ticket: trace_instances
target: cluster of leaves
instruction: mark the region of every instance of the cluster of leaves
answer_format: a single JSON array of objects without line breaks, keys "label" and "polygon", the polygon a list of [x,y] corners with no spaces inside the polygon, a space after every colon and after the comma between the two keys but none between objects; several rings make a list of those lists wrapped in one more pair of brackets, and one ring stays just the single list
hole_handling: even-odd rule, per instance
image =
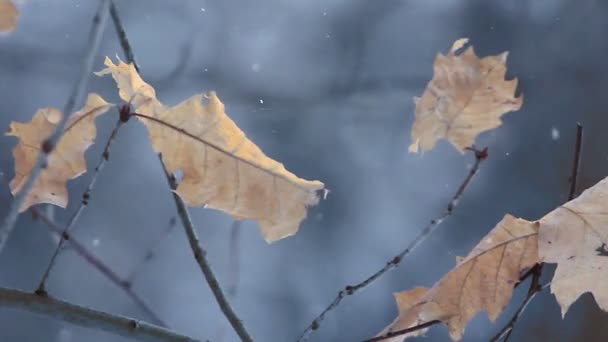
[{"label": "cluster of leaves", "polygon": [[[302,179],[290,172],[280,163],[266,156],[226,114],[224,105],[214,92],[195,95],[172,107],[162,104],[156,97],[155,90],[140,77],[133,65],[105,59],[106,68],[95,74],[112,76],[119,90],[120,98],[134,107],[123,120],[134,116],[147,128],[152,146],[162,157],[168,172],[183,174],[176,192],[189,206],[201,206],[222,210],[237,219],[253,219],[259,223],[264,238],[270,242],[295,234],[309,207],[316,204],[326,190],[322,182]],[[591,291],[602,309],[608,310],[608,292],[602,286],[608,279],[603,269],[608,266],[608,213],[605,198],[608,194],[608,178],[583,193],[580,197],[557,208],[538,221],[532,222],[507,215],[488,233],[466,257],[457,259],[456,266],[429,289],[417,288],[395,294],[399,310],[398,318],[379,335],[436,320],[446,323],[452,339],[459,340],[468,321],[480,311],[485,311],[494,321],[509,302],[514,288],[522,274],[540,262],[558,263],[551,287],[564,313],[581,294]],[[500,126],[502,114],[520,109],[524,97],[516,97],[517,80],[505,80],[507,53],[479,58],[464,38],[455,42],[447,55],[438,54],[434,64],[434,76],[421,97],[417,99],[410,152],[429,151],[441,139],[446,139],[462,152],[472,145],[480,133]],[[95,118],[116,106],[91,93],[84,108],[71,116],[59,143],[50,155],[48,163],[22,207],[22,211],[40,202],[66,207],[69,200],[65,182],[86,172],[84,152],[95,140]],[[38,111],[29,123],[12,123],[8,134],[20,138],[14,152],[16,174],[10,185],[13,194],[18,193],[32,169],[46,138],[52,133],[62,114],[58,109],[44,108]],[[398,342],[411,334],[393,337]],[[0,0],[0,7],[11,3]]]}]

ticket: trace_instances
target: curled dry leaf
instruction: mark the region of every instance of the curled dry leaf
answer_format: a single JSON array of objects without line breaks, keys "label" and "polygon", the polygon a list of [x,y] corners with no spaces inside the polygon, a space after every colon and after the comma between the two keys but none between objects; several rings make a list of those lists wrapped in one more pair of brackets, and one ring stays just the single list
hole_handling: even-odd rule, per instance
[{"label": "curled dry leaf", "polygon": [[[69,118],[65,129],[57,145],[49,157],[47,167],[43,170],[20,209],[21,212],[35,204],[42,203],[47,203],[66,208],[68,201],[67,180],[75,178],[86,172],[86,162],[84,154],[87,149],[93,142],[96,136],[95,119],[113,106],[96,94],[92,93],[88,95],[85,106]],[[10,184],[11,191],[13,195],[19,192],[25,183],[37,161],[42,143],[51,136],[62,117],[62,112],[54,108],[44,108],[37,111],[29,123],[12,122],[6,135],[18,137],[19,142],[13,151],[15,162],[15,175]]]},{"label": "curled dry leaf", "polygon": [[264,238],[270,242],[295,234],[301,221],[306,217],[308,207],[318,202],[320,190],[324,189],[324,184],[318,181],[309,181],[298,177],[289,171],[280,163],[266,156],[225,113],[224,105],[215,93],[194,96],[171,108],[165,106],[156,99],[154,89],[143,81],[133,66],[120,61],[116,66],[108,57],[105,62],[107,67],[96,75],[112,74],[118,86],[120,96],[123,100],[132,102],[140,120],[147,126],[154,150],[161,154],[168,172],[175,173],[181,170],[183,177],[176,191],[189,206],[204,206],[224,211],[237,219],[252,219],[259,222]]},{"label": "curled dry leaf", "polygon": [[[467,322],[480,311],[486,311],[493,322],[510,300],[514,287],[523,271],[531,267],[538,262],[537,244],[538,224],[506,215],[489,234],[485,236],[477,246],[449,272],[430,289],[418,288],[396,294],[400,316],[379,335],[408,328],[430,321],[439,320],[447,324],[451,338],[455,340],[461,340]],[[398,342],[415,334],[396,336],[386,341]]]},{"label": "curled dry leaf", "polygon": [[16,26],[19,13],[14,3],[10,0],[0,0],[0,32],[10,32],[14,30]]},{"label": "curled dry leaf", "polygon": [[447,55],[438,54],[434,63],[434,76],[420,98],[416,98],[415,120],[411,132],[413,142],[409,148],[410,152],[427,151],[433,148],[438,140],[444,138],[451,142],[461,152],[473,145],[477,134],[498,127],[501,123],[501,116],[507,112],[519,110],[523,102],[523,96],[514,97],[518,79],[505,80],[507,53],[481,58],[477,57],[472,47],[468,47],[462,54],[456,54],[469,40],[461,39],[455,42]]},{"label": "curled dry leaf", "polygon": [[539,245],[539,254],[542,261],[549,263],[558,263],[551,285],[551,292],[555,294],[557,300],[561,307],[562,315],[566,313],[571,304],[581,295],[586,292],[591,292],[602,311],[608,311],[608,177],[597,184],[583,192],[579,197],[555,209],[540,220]]}]

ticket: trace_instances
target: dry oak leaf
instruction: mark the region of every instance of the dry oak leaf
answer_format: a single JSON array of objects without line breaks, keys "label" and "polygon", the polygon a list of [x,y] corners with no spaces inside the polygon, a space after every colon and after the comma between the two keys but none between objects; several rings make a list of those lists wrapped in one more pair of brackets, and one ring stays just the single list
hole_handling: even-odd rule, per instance
[{"label": "dry oak leaf", "polygon": [[[48,203],[65,208],[68,203],[68,192],[66,186],[67,180],[75,178],[86,172],[86,162],[84,154],[87,149],[94,141],[96,134],[95,119],[113,106],[96,94],[92,93],[88,95],[85,106],[69,118],[64,131],[57,145],[49,157],[47,167],[43,170],[20,209],[21,212],[38,203]],[[12,152],[15,159],[15,176],[9,184],[13,195],[19,192],[25,183],[37,161],[42,143],[51,136],[62,117],[62,112],[54,108],[44,108],[37,111],[29,123],[11,122],[9,131],[5,135],[18,137],[19,142]]]},{"label": "dry oak leaf", "polygon": [[451,142],[461,153],[474,144],[476,137],[482,132],[498,127],[501,123],[501,116],[507,112],[519,110],[523,102],[523,96],[513,97],[517,86],[517,79],[505,80],[507,52],[495,56],[477,57],[471,45],[461,54],[456,53],[469,41],[465,37],[455,42],[447,55],[438,54],[434,63],[434,75],[420,98],[416,98],[415,120],[411,131],[412,143],[409,148],[409,152],[427,151],[433,148],[438,140],[444,138]]},{"label": "dry oak leaf", "polygon": [[[486,311],[491,321],[495,320],[509,302],[515,285],[518,281],[522,272],[538,262],[537,244],[538,224],[514,217],[507,214],[492,231],[486,235],[472,251],[430,289],[417,288],[395,294],[399,309],[399,314],[396,320],[379,334],[383,335],[390,331],[406,329],[429,321],[440,320],[447,324],[450,336],[454,340],[461,340],[467,322],[480,311]],[[418,331],[412,334],[396,336],[386,341],[398,342],[421,333]]]},{"label": "dry oak leaf", "polygon": [[120,90],[119,95],[123,100],[132,102],[139,118],[147,127],[154,150],[162,155],[167,171],[174,174],[181,170],[183,177],[176,191],[189,206],[202,206],[222,210],[237,219],[252,219],[259,222],[264,240],[271,242],[296,234],[300,223],[306,216],[308,207],[318,203],[320,190],[325,189],[322,182],[302,179],[290,172],[280,163],[266,156],[226,114],[224,105],[215,93],[196,95],[171,108],[165,106],[156,99],[154,89],[142,80],[132,64],[126,64],[121,61],[116,65],[106,57],[106,68],[96,75],[112,74]]},{"label": "dry oak leaf", "polygon": [[14,30],[16,26],[19,13],[14,3],[10,0],[0,0],[0,32],[10,32]]},{"label": "dry oak leaf", "polygon": [[540,220],[539,245],[539,254],[542,261],[549,263],[557,263],[557,267],[551,283],[551,290],[561,307],[562,317],[566,313],[571,304],[575,302],[577,298],[586,292],[590,292],[594,297],[599,307],[604,311],[608,311],[608,249],[606,245],[608,241],[608,177],[583,192],[579,197],[555,209]]}]

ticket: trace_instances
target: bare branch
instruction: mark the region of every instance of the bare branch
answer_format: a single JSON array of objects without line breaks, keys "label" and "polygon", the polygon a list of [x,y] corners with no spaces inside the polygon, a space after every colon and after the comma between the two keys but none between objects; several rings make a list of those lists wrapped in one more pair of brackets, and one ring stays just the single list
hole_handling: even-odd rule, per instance
[{"label": "bare branch", "polygon": [[129,275],[125,277],[127,282],[132,283],[144,268],[144,266],[156,257],[156,251],[160,246],[168,237],[175,227],[177,218],[173,217],[169,220],[169,224],[167,226],[156,239],[147,250],[143,256],[135,265]]},{"label": "bare branch", "polygon": [[122,49],[127,61],[133,64],[137,71],[139,72],[140,69],[133,52],[119,15],[118,10],[113,0],[110,0],[110,13],[114,26],[117,35]]},{"label": "bare branch", "polygon": [[[36,208],[32,208],[33,214],[40,218],[48,229],[57,236],[62,236],[66,240],[70,242],[70,246],[74,249],[74,251],[113,283],[125,292],[141,310],[145,314],[151,319],[153,323],[165,327],[167,326],[157,314],[150,308],[146,302],[133,291],[131,283],[123,279],[111,268],[86,248],[84,243],[80,242],[63,229],[65,228],[59,226],[45,215],[39,212]],[[46,292],[35,291],[39,294],[46,295]]]},{"label": "bare branch", "polygon": [[[230,323],[237,334],[243,342],[252,342],[253,340],[245,328],[240,319],[233,310],[226,297],[206,258],[206,252],[201,245],[185,204],[176,192],[172,192],[175,201],[178,213],[184,227],[191,248],[195,259],[205,278],[220,308]],[[177,184],[173,176],[167,173],[165,166],[163,165],[171,190],[177,189]]]},{"label": "bare branch", "polygon": [[76,104],[82,100],[88,80],[92,71],[94,60],[100,45],[108,15],[110,0],[102,0],[94,18],[86,52],[81,68],[80,76],[69,97],[63,111],[63,117],[57,125],[52,135],[43,143],[36,163],[20,192],[15,195],[10,205],[8,213],[0,227],[0,254],[4,248],[6,242],[13,230],[21,207],[42,171],[47,165],[49,156],[58,142],[66,126],[68,118],[75,108]]},{"label": "bare branch", "polygon": [[441,323],[442,322],[438,320],[435,320],[427,322],[409,328],[393,331],[391,331],[383,335],[374,337],[366,340],[363,342],[371,342],[382,341],[394,337],[398,336],[403,335],[427,328],[434,325]]},{"label": "bare branch", "polygon": [[63,246],[65,234],[69,232],[75,224],[89,202],[91,195],[91,193],[95,185],[99,175],[109,158],[110,149],[117,136],[119,130],[123,123],[122,119],[118,119],[115,126],[110,135],[106,143],[101,157],[93,172],[92,176],[88,185],[82,196],[79,206],[70,219],[60,235],[59,236],[59,241],[46,269],[38,285],[37,292],[46,292],[45,285],[54,265],[59,252]]},{"label": "bare branch", "polygon": [[436,230],[447,217],[451,216],[453,212],[471,181],[479,169],[481,163],[488,157],[487,148],[479,150],[474,147],[466,149],[473,152],[475,157],[475,163],[454,195],[441,216],[430,221],[430,222],[407,247],[389,261],[379,270],[360,283],[353,285],[349,285],[339,292],[335,298],[311,323],[304,331],[298,339],[298,342],[308,340],[311,333],[319,328],[321,323],[327,314],[338,306],[346,296],[350,296],[363,289],[381,277],[387,272],[399,266],[403,259],[408,255]]},{"label": "bare branch", "polygon": [[[540,263],[531,269],[532,278],[527,295],[514,314],[504,327],[489,341],[493,342],[500,341],[502,338],[504,342],[507,342],[515,326],[525,310],[536,294],[546,288],[550,284],[540,285],[540,278],[542,274],[544,263]],[[580,168],[581,155],[583,139],[583,126],[579,123],[577,123],[574,153],[571,175],[569,179],[570,184],[568,196],[568,201],[575,199],[577,179]],[[524,280],[521,278],[520,283]]]},{"label": "bare branch", "polygon": [[[190,217],[185,204],[177,194],[173,192],[173,196],[180,219],[184,228],[195,259],[199,266],[221,310],[241,340],[246,342],[253,341],[243,324],[230,305],[225,296],[206,258],[206,253],[201,245]],[[112,5],[112,18],[124,52],[128,62],[133,63],[139,73],[139,68],[134,64],[135,59],[134,55],[121,22],[116,8]],[[171,189],[174,190],[178,187],[175,178],[167,172],[161,157],[159,154],[159,158]]]},{"label": "bare branch", "polygon": [[133,338],[143,342],[198,342],[194,338],[179,334],[169,330],[124,316],[115,315],[80,306],[46,296],[42,296],[17,290],[5,288],[0,288],[0,307],[16,309],[46,316],[50,318],[56,319],[82,327],[103,331],[127,338]]},{"label": "bare branch", "polygon": [[235,297],[237,293],[238,286],[239,280],[240,266],[239,262],[240,256],[240,250],[238,246],[239,239],[241,230],[242,222],[241,220],[234,220],[231,225],[230,236],[230,242],[229,249],[230,257],[229,261],[230,279],[227,292],[230,296]]}]

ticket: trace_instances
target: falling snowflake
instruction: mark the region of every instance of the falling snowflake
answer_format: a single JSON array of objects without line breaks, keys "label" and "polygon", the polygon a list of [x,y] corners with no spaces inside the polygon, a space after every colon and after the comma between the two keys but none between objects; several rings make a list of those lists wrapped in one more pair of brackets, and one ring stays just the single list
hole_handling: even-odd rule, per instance
[{"label": "falling snowflake", "polygon": [[558,140],[560,137],[560,132],[556,127],[552,127],[551,132],[551,136],[553,140]]}]

